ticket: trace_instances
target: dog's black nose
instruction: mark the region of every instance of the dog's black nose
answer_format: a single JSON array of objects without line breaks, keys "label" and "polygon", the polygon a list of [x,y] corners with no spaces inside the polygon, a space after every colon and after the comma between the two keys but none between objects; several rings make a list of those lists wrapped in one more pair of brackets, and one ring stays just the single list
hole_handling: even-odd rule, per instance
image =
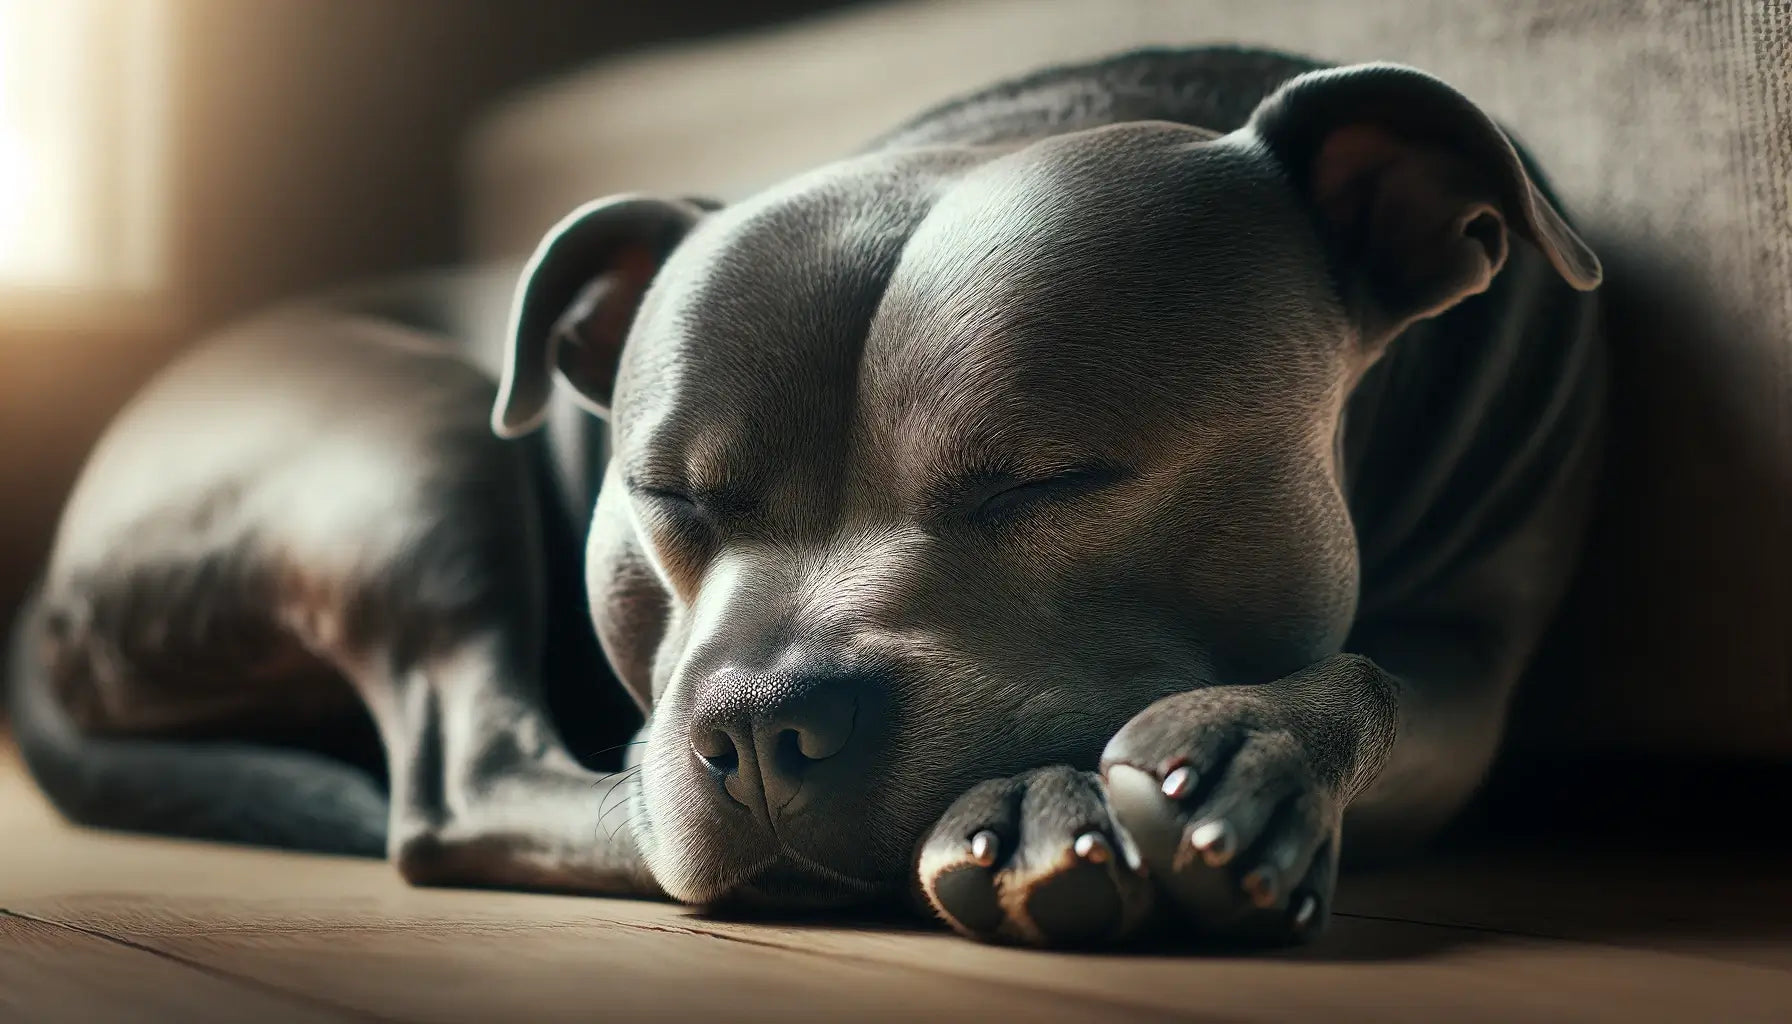
[{"label": "dog's black nose", "polygon": [[708,681],[689,729],[692,749],[736,802],[774,817],[798,812],[813,799],[826,798],[851,782],[862,768],[856,755],[868,746],[877,725],[865,711],[876,703],[871,684],[863,678],[844,676],[794,678],[730,673]]}]

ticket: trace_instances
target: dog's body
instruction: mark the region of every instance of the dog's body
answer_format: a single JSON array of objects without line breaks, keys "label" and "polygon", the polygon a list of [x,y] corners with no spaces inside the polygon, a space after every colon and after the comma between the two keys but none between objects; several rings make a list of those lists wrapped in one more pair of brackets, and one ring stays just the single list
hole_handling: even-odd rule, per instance
[{"label": "dog's body", "polygon": [[[865,152],[731,207],[633,196],[585,208],[549,237],[526,272],[502,355],[442,309],[479,291],[458,285],[421,302],[437,322],[397,326],[352,303],[267,317],[208,345],[170,371],[119,420],[92,459],[66,515],[40,601],[22,623],[12,666],[24,749],[44,787],[75,820],[392,856],[412,881],[665,894],[692,902],[834,905],[917,888],[963,933],[1031,942],[1102,941],[1164,923],[1238,937],[1302,934],[1324,918],[1347,804],[1353,848],[1410,846],[1461,806],[1494,755],[1510,691],[1563,591],[1583,526],[1601,419],[1603,364],[1592,297],[1599,268],[1486,117],[1433,79],[1389,66],[1330,71],[1271,53],[1202,50],[1137,54],[1011,83],[925,115]],[[576,537],[588,531],[584,591],[609,663],[649,718],[624,772],[593,774],[571,757],[544,706],[545,681],[596,677],[564,623],[583,618]],[[183,738],[330,721],[369,710],[389,771],[389,801],[362,772],[304,753]],[[552,458],[489,431],[493,373],[503,376],[494,425],[508,436],[552,419]],[[553,369],[609,423],[607,463],[596,427],[549,393]]]}]

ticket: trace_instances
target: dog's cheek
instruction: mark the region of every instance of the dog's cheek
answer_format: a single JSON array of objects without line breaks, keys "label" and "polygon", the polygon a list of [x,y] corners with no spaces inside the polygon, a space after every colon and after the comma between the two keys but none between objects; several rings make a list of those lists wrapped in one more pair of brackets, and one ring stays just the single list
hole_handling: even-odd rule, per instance
[{"label": "dog's cheek", "polygon": [[1250,529],[1190,531],[1195,540],[1177,564],[1186,567],[1184,614],[1200,620],[1213,682],[1256,681],[1278,678],[1339,652],[1354,619],[1359,590],[1360,559],[1353,525],[1339,489],[1323,465],[1313,462],[1288,467],[1270,477],[1284,482],[1278,489],[1262,489],[1212,518],[1222,522],[1253,524]]},{"label": "dog's cheek", "polygon": [[652,707],[655,655],[665,635],[670,611],[670,598],[640,549],[625,510],[614,507],[621,501],[610,496],[608,487],[600,500],[587,547],[587,587],[593,624],[610,664],[638,705],[644,710]]}]

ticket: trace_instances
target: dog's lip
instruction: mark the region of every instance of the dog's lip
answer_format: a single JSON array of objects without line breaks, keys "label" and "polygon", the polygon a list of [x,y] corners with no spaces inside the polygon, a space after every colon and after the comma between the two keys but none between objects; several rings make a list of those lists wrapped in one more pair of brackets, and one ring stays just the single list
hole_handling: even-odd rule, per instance
[{"label": "dog's lip", "polygon": [[896,881],[858,878],[787,853],[775,856],[743,874],[740,881],[712,904],[719,906],[735,905],[756,909],[798,910],[832,908],[873,901],[886,896],[893,890]]}]

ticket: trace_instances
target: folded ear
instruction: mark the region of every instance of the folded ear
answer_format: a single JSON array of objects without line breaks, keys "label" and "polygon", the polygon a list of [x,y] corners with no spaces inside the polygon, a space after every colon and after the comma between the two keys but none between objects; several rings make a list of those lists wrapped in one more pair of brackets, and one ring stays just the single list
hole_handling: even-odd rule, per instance
[{"label": "folded ear", "polygon": [[1508,231],[1515,231],[1536,246],[1570,285],[1583,291],[1596,287],[1602,277],[1599,261],[1532,181],[1512,143],[1486,114],[1450,86],[1415,69],[1389,64],[1369,64],[1313,72],[1290,80],[1260,104],[1245,127],[1267,146],[1313,209],[1344,299],[1367,344],[1380,345],[1414,321],[1432,316],[1485,289],[1506,261]]},{"label": "folded ear", "polygon": [[694,201],[626,195],[593,201],[568,215],[547,234],[524,269],[512,305],[506,355],[491,425],[500,436],[510,438],[528,433],[541,424],[552,392],[552,375],[556,370],[574,389],[581,403],[599,416],[607,414],[623,344],[643,296],[666,257],[709,207]]}]

